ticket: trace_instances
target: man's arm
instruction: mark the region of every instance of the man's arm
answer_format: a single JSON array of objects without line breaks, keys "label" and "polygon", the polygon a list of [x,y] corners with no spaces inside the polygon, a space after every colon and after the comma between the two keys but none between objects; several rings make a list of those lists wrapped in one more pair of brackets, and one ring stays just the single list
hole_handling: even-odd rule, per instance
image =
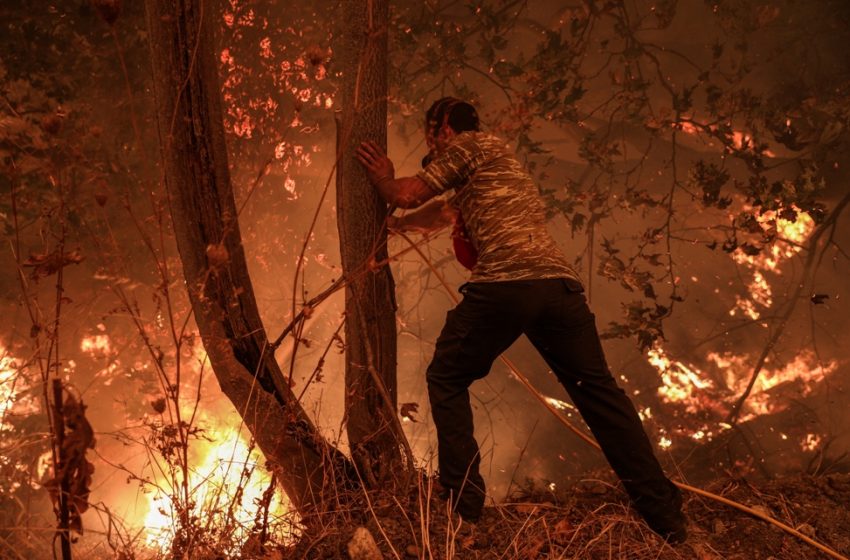
[{"label": "man's arm", "polygon": [[438,194],[435,190],[431,188],[419,177],[405,177],[396,179],[393,165],[382,149],[372,142],[363,142],[357,152],[357,157],[366,169],[369,180],[386,202],[401,208],[413,208],[418,207]]},{"label": "man's arm", "polygon": [[458,212],[442,200],[435,200],[411,213],[398,217],[390,216],[387,226],[391,229],[403,231],[412,231],[422,233],[427,233],[444,227],[453,223]]}]

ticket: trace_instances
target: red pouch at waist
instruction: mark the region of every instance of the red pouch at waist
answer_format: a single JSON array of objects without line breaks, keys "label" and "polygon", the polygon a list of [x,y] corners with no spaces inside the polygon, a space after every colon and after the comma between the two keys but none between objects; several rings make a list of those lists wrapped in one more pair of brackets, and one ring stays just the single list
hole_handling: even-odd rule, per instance
[{"label": "red pouch at waist", "polygon": [[478,259],[478,253],[470,240],[462,217],[458,215],[455,222],[452,233],[452,240],[454,252],[457,259],[465,268],[472,270],[475,266]]}]

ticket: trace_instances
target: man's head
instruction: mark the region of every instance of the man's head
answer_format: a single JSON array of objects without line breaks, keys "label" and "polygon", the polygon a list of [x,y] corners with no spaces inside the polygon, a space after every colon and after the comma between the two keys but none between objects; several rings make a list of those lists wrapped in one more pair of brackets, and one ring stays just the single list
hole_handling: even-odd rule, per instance
[{"label": "man's head", "polygon": [[438,152],[442,151],[453,137],[457,134],[466,131],[479,131],[479,118],[475,108],[470,104],[454,97],[444,97],[434,102],[426,113],[425,123],[426,139],[429,149]]}]

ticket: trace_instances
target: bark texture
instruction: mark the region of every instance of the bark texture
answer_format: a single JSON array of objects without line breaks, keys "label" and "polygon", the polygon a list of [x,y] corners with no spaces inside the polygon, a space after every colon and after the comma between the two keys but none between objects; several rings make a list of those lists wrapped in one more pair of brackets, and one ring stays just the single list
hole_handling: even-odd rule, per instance
[{"label": "bark texture", "polygon": [[373,267],[368,263],[387,261],[385,222],[387,207],[370,184],[362,167],[356,159],[355,151],[362,141],[369,140],[386,147],[387,97],[387,38],[388,0],[342,2],[342,37],[334,50],[343,75],[340,91],[342,109],[338,122],[337,210],[342,264],[348,281],[346,292],[346,387],[347,431],[353,457],[363,479],[371,486],[386,481],[402,472],[402,450],[404,440],[397,414],[396,337],[394,283],[389,266]]},{"label": "bark texture", "polygon": [[340,453],[326,443],[298,403],[275,360],[261,322],[245,260],[228,166],[214,47],[216,4],[200,0],[146,0],[163,174],[168,193],[175,235],[196,322],[220,386],[241,414],[291,500],[301,513],[322,505],[323,490],[339,478],[352,475],[348,462]]}]

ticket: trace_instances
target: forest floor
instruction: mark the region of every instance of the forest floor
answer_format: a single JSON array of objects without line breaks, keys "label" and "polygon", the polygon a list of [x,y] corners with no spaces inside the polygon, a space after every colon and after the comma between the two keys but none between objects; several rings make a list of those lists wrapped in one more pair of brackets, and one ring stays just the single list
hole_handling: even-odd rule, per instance
[{"label": "forest floor", "polygon": [[[789,560],[828,558],[825,553],[766,522],[709,499],[686,493],[684,510],[689,519],[689,538],[685,543],[673,546],[664,543],[628,506],[627,498],[611,479],[604,477],[584,481],[564,492],[525,490],[515,493],[510,501],[487,508],[477,524],[461,523],[457,516],[446,516],[446,503],[431,492],[414,487],[406,498],[373,496],[362,512],[338,515],[318,532],[306,535],[291,548],[271,552],[264,558],[349,558],[348,547],[357,527],[365,527],[374,538],[381,555],[360,558],[515,559],[606,559]],[[850,555],[850,474],[832,474],[815,477],[801,475],[754,485],[742,479],[717,480],[705,489],[768,514],[843,555]]]}]

